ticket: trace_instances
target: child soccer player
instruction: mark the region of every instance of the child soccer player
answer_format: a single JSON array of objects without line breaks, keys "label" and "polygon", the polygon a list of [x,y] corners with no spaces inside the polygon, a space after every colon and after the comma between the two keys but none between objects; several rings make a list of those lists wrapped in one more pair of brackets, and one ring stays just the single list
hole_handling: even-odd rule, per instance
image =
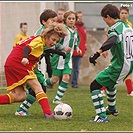
[{"label": "child soccer player", "polygon": [[[124,6],[123,6],[121,7],[120,8],[120,19],[123,20],[132,28],[132,24],[128,19],[129,15],[129,11],[128,7]],[[132,81],[130,77],[129,77],[125,79],[126,89],[127,87],[127,92],[129,96],[133,96],[133,90]]]},{"label": "child soccer player", "polygon": [[46,93],[44,93],[42,88],[39,82],[38,81],[36,76],[34,72],[34,68],[35,68],[40,56],[44,51],[44,47],[45,45],[49,48],[55,45],[59,41],[61,37],[63,37],[67,35],[67,31],[65,26],[60,24],[56,24],[55,26],[54,24],[50,26],[42,32],[42,34],[38,36],[32,36],[28,39],[20,43],[15,47],[13,49],[7,58],[4,66],[5,70],[5,74],[7,83],[7,89],[10,93],[9,94],[1,95],[0,98],[0,104],[10,104],[14,102],[20,102],[24,100],[26,96],[25,89],[24,91],[25,85],[26,84],[28,84],[32,89],[35,92],[36,96],[37,99],[42,108],[44,115],[47,118],[52,118],[54,117],[50,108],[50,107]]},{"label": "child soccer player", "polygon": [[[46,94],[46,88],[44,82],[44,76],[39,68],[41,64],[44,65],[41,61],[43,57],[45,57],[47,66],[48,73],[51,73],[52,76],[52,72],[50,71],[51,67],[50,61],[50,57],[49,57],[51,52],[54,53],[58,54],[63,56],[63,59],[65,55],[62,52],[54,50],[55,49],[46,50],[46,45],[44,48],[45,52],[46,53],[42,54],[38,63],[38,67],[37,68],[36,67],[34,71],[37,76],[37,78],[43,89]],[[56,12],[50,9],[47,9],[43,11],[40,16],[40,22],[42,25],[42,27],[36,31],[35,35],[40,35],[47,26],[48,28],[48,25],[57,21],[57,16]],[[15,113],[15,115],[25,116],[29,116],[28,110],[32,104],[36,101],[36,97],[35,94],[32,89],[28,86],[27,87],[27,88],[29,92],[29,94],[27,94],[26,100],[22,103]]]},{"label": "child soccer player", "polygon": [[[91,96],[95,109],[97,115],[89,122],[107,122],[109,121],[107,115],[110,114],[117,116],[119,113],[117,109],[116,108],[116,84],[123,82],[124,80],[132,71],[133,66],[131,66],[132,46],[133,37],[132,39],[133,32],[132,28],[128,26],[128,24],[124,21],[119,19],[119,9],[115,6],[111,4],[106,4],[101,11],[101,15],[108,26],[110,27],[108,31],[108,38],[106,42],[102,45],[100,49],[96,51],[96,53],[89,57],[90,63],[96,64],[96,60],[100,55],[103,52],[110,49],[111,51],[112,57],[111,62],[108,67],[103,70],[99,73],[96,76],[95,80],[91,82],[90,86]],[[102,95],[100,89],[104,85],[107,89],[107,99],[108,107],[105,109]]]},{"label": "child soccer player", "polygon": [[57,82],[62,75],[62,80],[58,88],[57,94],[56,95],[52,103],[59,104],[63,102],[61,100],[65,92],[68,87],[68,85],[70,77],[72,70],[72,58],[73,50],[76,49],[79,54],[81,54],[81,50],[78,48],[79,42],[79,37],[77,32],[75,28],[75,23],[77,20],[77,16],[75,12],[71,11],[66,11],[64,15],[64,22],[66,25],[68,33],[68,35],[59,42],[62,46],[63,47],[69,46],[68,47],[69,52],[66,53],[66,58],[64,59],[61,57],[57,55],[54,55],[52,58],[52,69],[53,73],[51,80],[50,78],[46,79],[46,82],[49,86],[49,84],[53,84],[57,83]]}]

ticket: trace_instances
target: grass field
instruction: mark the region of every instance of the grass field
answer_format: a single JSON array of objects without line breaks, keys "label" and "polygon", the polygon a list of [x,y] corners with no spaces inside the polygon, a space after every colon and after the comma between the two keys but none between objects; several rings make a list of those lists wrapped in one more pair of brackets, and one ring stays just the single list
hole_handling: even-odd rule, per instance
[{"label": "grass field", "polygon": [[[133,118],[132,114],[133,110],[132,108],[133,104],[133,97],[131,97],[127,96],[126,90],[125,86],[118,86],[117,93],[117,109],[118,109],[120,113],[118,117],[112,116],[113,115],[108,116],[110,122],[106,123],[89,123],[89,121],[95,114],[94,108],[90,97],[91,97],[89,90],[89,87],[87,86],[80,85],[78,89],[74,89],[69,86],[69,87],[64,96],[62,100],[66,103],[67,103],[72,107],[73,111],[73,116],[71,120],[62,120],[62,121],[54,119],[44,119],[42,111],[40,105],[36,101],[33,105],[29,110],[29,112],[34,116],[27,117],[15,116],[14,114],[17,108],[19,107],[20,103],[14,103],[10,105],[1,105],[0,108],[0,131],[52,131],[82,131],[80,132],[95,131],[133,131],[132,118]],[[48,89],[47,92],[52,111],[54,109],[56,105],[52,103],[52,101],[56,93],[57,89],[57,85],[55,85],[53,89]],[[6,93],[6,91],[4,90],[0,90],[1,94]],[[105,102],[105,106],[107,105],[106,102],[106,97],[104,97]]]}]

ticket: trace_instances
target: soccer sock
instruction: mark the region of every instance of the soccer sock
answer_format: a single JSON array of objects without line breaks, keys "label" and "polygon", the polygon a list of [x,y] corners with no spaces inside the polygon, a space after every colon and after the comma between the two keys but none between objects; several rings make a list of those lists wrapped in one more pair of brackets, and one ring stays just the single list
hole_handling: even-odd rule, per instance
[{"label": "soccer sock", "polygon": [[61,100],[65,92],[68,87],[68,82],[62,81],[61,81],[60,85],[59,85],[57,93],[55,97],[54,101],[59,100]]},{"label": "soccer sock", "polygon": [[116,109],[116,87],[113,88],[113,89],[109,91],[110,90],[106,90],[107,96],[108,109],[111,111],[114,111],[112,110]]},{"label": "soccer sock", "polygon": [[42,92],[40,92],[36,94],[36,98],[41,106],[44,114],[52,114],[51,109],[50,111],[50,107],[46,93]]},{"label": "soccer sock", "polygon": [[50,78],[46,78],[43,83],[44,86],[50,85],[51,87],[53,85]]},{"label": "soccer sock", "polygon": [[22,110],[27,111],[30,107],[36,100],[36,98],[30,94],[27,94],[26,99],[20,106],[17,111],[21,111]]},{"label": "soccer sock", "polygon": [[14,96],[11,94],[4,94],[6,95],[1,95],[0,98],[0,104],[10,104],[14,102]]},{"label": "soccer sock", "polygon": [[132,90],[133,92],[132,81],[130,78],[126,78],[125,81],[126,86],[127,90],[127,93],[130,94],[131,92]]},{"label": "soccer sock", "polygon": [[101,117],[104,118],[106,118],[106,109],[104,107],[104,103],[102,95],[100,90],[95,90],[91,92],[92,97],[91,95],[91,97],[93,102],[93,104],[95,108],[96,114]]}]

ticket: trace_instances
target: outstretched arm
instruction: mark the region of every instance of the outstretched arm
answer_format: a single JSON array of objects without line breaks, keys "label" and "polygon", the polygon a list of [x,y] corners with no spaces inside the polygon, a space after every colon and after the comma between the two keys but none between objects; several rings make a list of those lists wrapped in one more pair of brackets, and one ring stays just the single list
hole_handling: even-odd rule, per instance
[{"label": "outstretched arm", "polygon": [[99,57],[101,53],[108,50],[115,44],[116,40],[116,38],[118,37],[114,36],[110,38],[104,43],[103,44],[100,49],[95,52],[97,53],[95,53],[89,57],[90,64],[91,63],[95,64],[94,65],[98,62],[94,61]]}]

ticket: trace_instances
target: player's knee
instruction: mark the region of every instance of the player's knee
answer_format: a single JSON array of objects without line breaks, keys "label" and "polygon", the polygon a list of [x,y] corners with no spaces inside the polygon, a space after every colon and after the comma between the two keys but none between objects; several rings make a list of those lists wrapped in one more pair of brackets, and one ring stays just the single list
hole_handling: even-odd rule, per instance
[{"label": "player's knee", "polygon": [[56,84],[58,80],[59,79],[53,78],[52,80],[52,84]]},{"label": "player's knee", "polygon": [[95,90],[99,90],[102,86],[95,80],[90,84],[90,92],[91,92]]},{"label": "player's knee", "polygon": [[66,82],[68,82],[70,78],[71,77],[67,74],[65,74],[64,76],[63,74],[62,80]]}]

